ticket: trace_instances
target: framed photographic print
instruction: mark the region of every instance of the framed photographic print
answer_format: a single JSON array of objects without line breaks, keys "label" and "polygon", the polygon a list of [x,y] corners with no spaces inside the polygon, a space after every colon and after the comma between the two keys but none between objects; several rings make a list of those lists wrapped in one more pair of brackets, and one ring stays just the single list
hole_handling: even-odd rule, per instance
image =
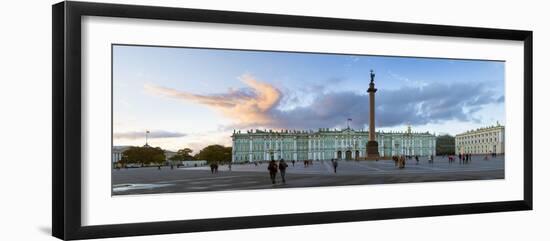
[{"label": "framed photographic print", "polygon": [[268,227],[522,210],[532,210],[532,32],[528,31],[238,12],[66,1],[53,6],[53,236],[63,239],[79,239]]}]

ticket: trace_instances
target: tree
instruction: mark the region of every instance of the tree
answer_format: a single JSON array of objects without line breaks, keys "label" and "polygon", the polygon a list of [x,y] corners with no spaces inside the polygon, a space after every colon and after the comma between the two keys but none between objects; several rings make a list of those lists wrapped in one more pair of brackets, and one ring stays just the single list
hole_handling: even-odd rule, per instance
[{"label": "tree", "polygon": [[216,162],[229,162],[231,161],[232,153],[232,148],[230,147],[225,147],[221,145],[211,145],[202,149],[199,153],[194,156],[198,160],[205,160],[209,163]]},{"label": "tree", "polygon": [[455,153],[455,139],[453,136],[447,135],[441,135],[436,137],[436,155],[454,155]]},{"label": "tree", "polygon": [[162,164],[166,159],[165,155],[164,150],[158,147],[152,148],[154,147],[145,146],[143,147],[131,147],[123,152],[121,162],[125,164],[132,163],[144,164],[148,165],[153,164]]},{"label": "tree", "polygon": [[179,161],[192,160],[196,159],[190,154],[194,151],[193,150],[189,148],[185,148],[177,151],[177,153],[173,156],[169,158],[170,160],[175,161]]}]

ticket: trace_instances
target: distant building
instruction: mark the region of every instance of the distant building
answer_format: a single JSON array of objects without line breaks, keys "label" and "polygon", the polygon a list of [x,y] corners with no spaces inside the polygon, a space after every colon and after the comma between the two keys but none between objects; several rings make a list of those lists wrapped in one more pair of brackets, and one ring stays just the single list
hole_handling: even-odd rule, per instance
[{"label": "distant building", "polygon": [[132,146],[113,146],[112,149],[112,157],[111,159],[112,163],[116,163],[120,161],[122,159],[122,155],[124,151],[130,148]]},{"label": "distant building", "polygon": [[[277,160],[281,159],[298,161],[305,160],[328,160],[334,158],[348,160],[364,159],[366,155],[366,144],[368,140],[368,131],[348,128],[339,130],[326,128],[321,128],[316,131],[296,130],[284,130],[280,131],[266,130],[249,130],[245,132],[235,131],[232,137],[232,162],[247,162]],[[410,126],[405,132],[376,132],[380,156],[385,157],[396,155],[417,155],[422,156],[435,155],[436,139],[435,135],[428,132],[412,132]]]},{"label": "distant building", "polygon": [[181,161],[174,161],[173,163],[179,167],[179,166],[186,167],[194,167],[207,165],[207,161],[205,160],[185,160]]},{"label": "distant building", "polygon": [[493,153],[498,154],[504,154],[505,148],[505,127],[501,125],[497,122],[497,126],[491,126],[468,131],[455,136],[456,145],[455,154],[489,154]]},{"label": "distant building", "polygon": [[170,158],[177,154],[177,152],[166,150],[164,150],[165,158],[166,160],[170,160]]}]

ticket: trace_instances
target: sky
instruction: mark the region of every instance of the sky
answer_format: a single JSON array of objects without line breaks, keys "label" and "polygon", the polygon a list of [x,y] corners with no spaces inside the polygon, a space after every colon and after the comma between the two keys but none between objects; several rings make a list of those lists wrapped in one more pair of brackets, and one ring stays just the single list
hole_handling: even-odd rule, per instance
[{"label": "sky", "polygon": [[176,150],[188,147],[197,152],[205,146],[215,144],[230,146],[232,130],[267,129],[277,129],[316,130],[320,128],[346,128],[348,118],[352,119],[350,126],[354,129],[368,129],[369,102],[367,92],[371,70],[375,72],[376,96],[376,131],[403,131],[410,125],[413,131],[455,135],[472,129],[505,123],[504,92],[504,74],[505,62],[499,61],[446,59],[389,56],[350,55],[327,53],[307,53],[239,50],[113,45],[113,145],[145,145],[145,131],[150,130],[148,144],[170,150]]}]

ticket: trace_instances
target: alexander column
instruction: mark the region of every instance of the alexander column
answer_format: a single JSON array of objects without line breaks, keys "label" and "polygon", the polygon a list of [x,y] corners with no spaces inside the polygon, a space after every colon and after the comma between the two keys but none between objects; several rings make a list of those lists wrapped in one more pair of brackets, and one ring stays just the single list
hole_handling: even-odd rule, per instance
[{"label": "alexander column", "polygon": [[369,139],[366,147],[367,151],[367,155],[366,159],[379,159],[378,144],[376,140],[375,123],[375,94],[377,90],[375,87],[374,80],[375,75],[372,69],[370,72],[371,81],[370,79],[369,89],[367,91],[369,94],[369,106],[370,110],[369,127]]}]

